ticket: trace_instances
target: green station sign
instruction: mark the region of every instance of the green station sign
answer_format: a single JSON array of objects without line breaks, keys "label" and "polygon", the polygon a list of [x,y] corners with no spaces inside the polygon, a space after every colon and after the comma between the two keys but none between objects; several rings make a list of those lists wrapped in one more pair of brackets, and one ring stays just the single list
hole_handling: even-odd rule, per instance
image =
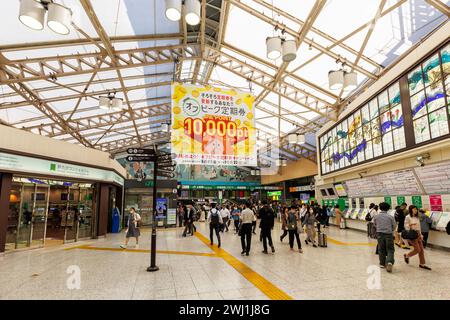
[{"label": "green station sign", "polygon": [[282,191],[269,191],[268,193],[267,191],[267,196],[280,196],[282,195]]}]

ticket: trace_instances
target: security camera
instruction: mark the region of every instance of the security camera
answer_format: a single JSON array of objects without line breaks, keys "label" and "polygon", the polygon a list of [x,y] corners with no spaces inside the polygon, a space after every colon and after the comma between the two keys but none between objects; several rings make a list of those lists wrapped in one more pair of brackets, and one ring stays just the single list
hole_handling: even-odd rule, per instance
[{"label": "security camera", "polygon": [[419,155],[416,157],[416,161],[418,164],[418,166],[423,167],[425,164],[425,160],[426,160],[430,159],[430,155],[428,154],[422,154],[424,155]]}]

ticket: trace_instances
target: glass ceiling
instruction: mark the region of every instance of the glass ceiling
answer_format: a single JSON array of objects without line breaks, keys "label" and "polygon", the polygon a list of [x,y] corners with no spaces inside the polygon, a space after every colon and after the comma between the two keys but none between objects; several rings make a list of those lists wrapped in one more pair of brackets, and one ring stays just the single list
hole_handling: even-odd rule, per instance
[{"label": "glass ceiling", "polygon": [[[276,0],[201,0],[206,10],[205,18],[198,27],[185,26],[182,22],[170,22],[164,15],[165,5],[163,0],[109,0],[107,11],[103,0],[55,0],[73,11],[73,25],[68,36],[57,35],[46,27],[41,31],[32,31],[18,21],[20,0],[5,1],[0,13],[1,29],[15,32],[3,32],[0,38],[0,119],[2,123],[43,135],[96,148],[116,154],[131,145],[147,144],[168,138],[159,130],[161,122],[170,120],[170,82],[174,80],[235,88],[254,93],[258,102],[256,116],[259,144],[263,149],[269,140],[277,140],[292,131],[304,132],[313,135],[326,121],[336,119],[337,101],[347,98],[355,92],[332,92],[328,87],[328,71],[339,67],[335,60],[346,61],[347,68],[357,72],[359,89],[365,83],[375,80],[382,71],[427,35],[447,21],[448,17],[424,0],[375,0],[371,1],[349,0],[310,0],[298,1]],[[295,60],[285,66],[280,59],[273,61],[266,57],[265,38],[273,35],[281,35],[289,39],[302,35]],[[308,145],[300,148],[281,142],[280,152],[290,157],[315,157],[314,139],[308,139]],[[113,92],[124,100],[124,110],[117,112],[99,110],[98,97]],[[102,32],[108,36],[106,40],[101,38]],[[109,46],[115,56],[108,55]],[[202,55],[201,44],[206,47]],[[441,1],[448,5],[450,1]]]}]

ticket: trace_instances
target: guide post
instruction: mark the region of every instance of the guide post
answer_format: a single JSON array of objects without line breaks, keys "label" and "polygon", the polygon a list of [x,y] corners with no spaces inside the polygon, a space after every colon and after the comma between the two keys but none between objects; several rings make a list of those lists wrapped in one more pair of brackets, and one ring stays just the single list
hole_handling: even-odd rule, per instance
[{"label": "guide post", "polygon": [[[147,269],[148,272],[152,272],[160,270],[158,269],[160,268],[156,266],[156,228],[157,224],[156,219],[156,209],[157,187],[157,157],[155,156],[153,162],[154,166],[153,181],[153,215],[152,224],[151,247],[151,258],[150,265]],[[154,148],[155,154],[157,153],[157,146],[155,143]]]}]

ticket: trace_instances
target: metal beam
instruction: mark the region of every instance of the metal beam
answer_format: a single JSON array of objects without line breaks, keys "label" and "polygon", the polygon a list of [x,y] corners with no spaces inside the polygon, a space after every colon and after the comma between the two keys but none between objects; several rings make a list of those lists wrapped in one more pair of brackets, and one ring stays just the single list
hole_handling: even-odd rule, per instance
[{"label": "metal beam", "polygon": [[441,1],[437,0],[425,0],[428,4],[434,7],[445,15],[448,17],[446,18],[450,18],[450,7]]}]

